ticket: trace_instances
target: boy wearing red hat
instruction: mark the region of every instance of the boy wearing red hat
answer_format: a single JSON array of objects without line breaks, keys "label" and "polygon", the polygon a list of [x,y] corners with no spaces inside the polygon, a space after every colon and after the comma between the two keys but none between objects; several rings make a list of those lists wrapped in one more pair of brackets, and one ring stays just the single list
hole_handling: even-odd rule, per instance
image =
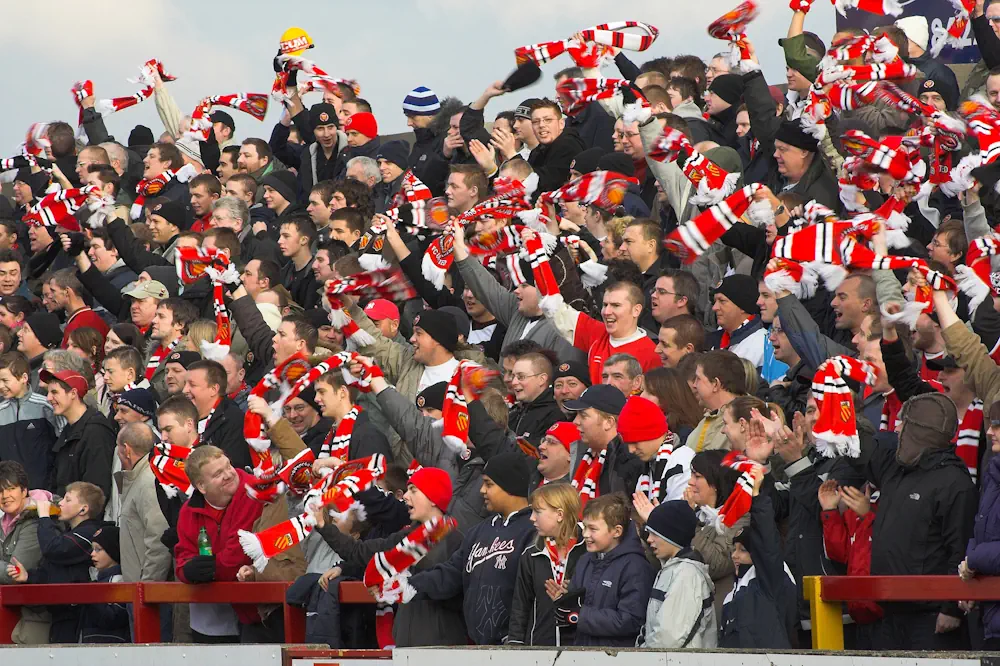
[{"label": "boy wearing red hat", "polygon": [[[359,566],[363,569],[376,553],[390,550],[398,544],[416,527],[431,519],[444,517],[452,497],[452,482],[448,473],[438,468],[422,467],[411,475],[404,498],[412,524],[385,538],[358,540],[340,532],[332,521],[317,526],[317,530],[329,546],[344,559],[345,564]],[[436,601],[426,598],[398,605],[394,618],[392,636],[396,646],[403,647],[435,645],[463,645],[467,643],[467,633],[461,606],[450,601]],[[412,567],[414,572],[423,571],[448,560],[462,545],[462,534],[454,529],[440,542],[430,549],[427,555]]]},{"label": "boy wearing red hat", "polygon": [[636,487],[633,499],[641,517],[648,517],[648,512],[641,509],[647,505],[650,511],[655,504],[662,504],[669,501],[682,499],[691,474],[691,461],[694,456],[694,449],[680,445],[679,438],[669,430],[667,420],[662,410],[653,402],[643,397],[633,396],[628,399],[619,416],[618,433],[632,454],[636,455],[643,463],[643,470]]}]

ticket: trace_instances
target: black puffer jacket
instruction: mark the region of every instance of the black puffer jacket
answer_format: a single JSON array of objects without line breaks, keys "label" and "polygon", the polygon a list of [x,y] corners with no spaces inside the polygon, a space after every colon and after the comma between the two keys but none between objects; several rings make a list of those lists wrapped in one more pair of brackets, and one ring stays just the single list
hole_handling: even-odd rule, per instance
[{"label": "black puffer jacket", "polygon": [[537,448],[547,429],[553,424],[565,419],[554,398],[554,393],[551,386],[531,402],[519,402],[511,409],[509,417],[509,428],[518,437],[522,437]]},{"label": "black puffer jacket", "polygon": [[586,148],[583,141],[575,129],[567,126],[559,136],[551,144],[540,144],[533,149],[527,160],[539,177],[536,193],[540,193],[555,190],[568,182],[570,164],[575,157]]}]

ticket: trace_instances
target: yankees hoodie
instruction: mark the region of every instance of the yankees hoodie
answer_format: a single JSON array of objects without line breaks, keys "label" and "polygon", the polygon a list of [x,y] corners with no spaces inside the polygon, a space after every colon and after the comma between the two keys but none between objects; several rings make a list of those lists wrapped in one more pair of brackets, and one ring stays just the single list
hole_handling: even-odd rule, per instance
[{"label": "yankees hoodie", "polygon": [[477,645],[497,645],[502,643],[507,635],[519,560],[522,553],[532,542],[537,534],[530,520],[531,508],[527,507],[506,517],[497,514],[473,527],[464,538],[462,545],[448,560],[410,578],[409,583],[417,592],[416,599],[448,600],[464,592],[463,611],[470,637]]}]

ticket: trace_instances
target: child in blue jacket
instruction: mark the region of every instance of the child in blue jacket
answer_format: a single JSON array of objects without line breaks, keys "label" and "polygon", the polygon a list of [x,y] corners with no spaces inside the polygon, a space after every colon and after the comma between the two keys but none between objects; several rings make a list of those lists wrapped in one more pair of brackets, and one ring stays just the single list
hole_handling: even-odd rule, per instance
[{"label": "child in blue jacket", "polygon": [[648,602],[655,574],[630,519],[630,505],[624,494],[616,493],[590,500],[583,510],[583,534],[587,552],[578,561],[570,589],[555,601],[557,621],[563,626],[576,625],[575,646],[632,647],[645,622]]}]

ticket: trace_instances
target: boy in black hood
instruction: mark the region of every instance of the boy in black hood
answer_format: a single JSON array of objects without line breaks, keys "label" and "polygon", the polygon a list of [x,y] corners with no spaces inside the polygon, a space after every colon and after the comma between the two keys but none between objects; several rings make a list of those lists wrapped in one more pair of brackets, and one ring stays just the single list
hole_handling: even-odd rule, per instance
[{"label": "boy in black hood", "polygon": [[472,528],[466,536],[460,549],[447,561],[411,577],[408,584],[414,589],[405,596],[404,600],[426,598],[445,601],[464,592],[463,610],[470,637],[476,645],[499,645],[506,639],[517,574],[517,565],[520,555],[535,537],[535,530],[530,518],[531,510],[527,501],[531,479],[527,459],[521,453],[506,453],[492,457],[483,470],[482,493],[488,510],[497,514]]}]

